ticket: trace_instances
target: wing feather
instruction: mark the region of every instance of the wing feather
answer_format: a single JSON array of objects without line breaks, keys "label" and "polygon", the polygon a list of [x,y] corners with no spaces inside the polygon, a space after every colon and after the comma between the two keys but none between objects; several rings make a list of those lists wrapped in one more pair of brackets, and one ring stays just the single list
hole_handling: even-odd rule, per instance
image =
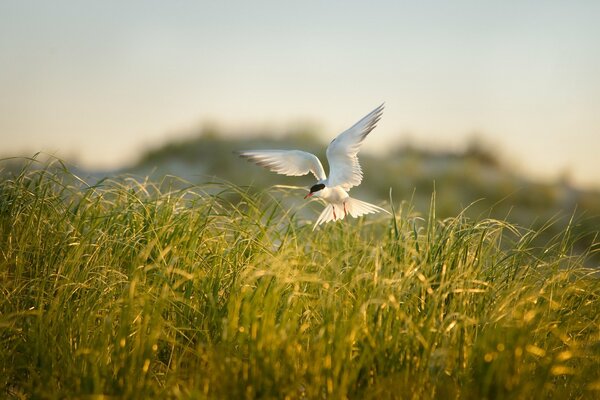
[{"label": "wing feather", "polygon": [[322,165],[318,158],[313,154],[298,150],[254,150],[250,151],[241,151],[237,153],[244,158],[279,174],[290,176],[300,176],[305,175],[310,172],[319,180],[323,180],[327,178]]},{"label": "wing feather", "polygon": [[360,146],[365,138],[375,127],[382,115],[384,104],[382,104],[364,117],[350,128],[339,135],[329,144],[326,153],[330,169],[328,182],[330,187],[341,186],[346,190],[361,183],[363,175],[357,156]]}]

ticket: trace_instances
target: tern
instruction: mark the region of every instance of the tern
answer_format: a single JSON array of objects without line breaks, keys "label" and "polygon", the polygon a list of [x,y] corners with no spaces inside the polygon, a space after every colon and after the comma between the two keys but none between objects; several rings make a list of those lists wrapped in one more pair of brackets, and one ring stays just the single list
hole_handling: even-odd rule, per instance
[{"label": "tern", "polygon": [[367,136],[375,127],[383,112],[384,104],[381,104],[351,127],[334,138],[328,146],[326,152],[330,170],[327,176],[320,161],[314,154],[299,150],[250,150],[236,152],[242,157],[279,174],[290,176],[302,176],[312,172],[318,182],[312,186],[308,194],[304,198],[319,198],[325,202],[326,206],[315,223],[313,229],[322,224],[332,221],[342,220],[348,215],[355,217],[382,211],[390,214],[381,207],[350,197],[348,191],[362,182],[363,174],[358,158],[358,154],[361,144]]}]

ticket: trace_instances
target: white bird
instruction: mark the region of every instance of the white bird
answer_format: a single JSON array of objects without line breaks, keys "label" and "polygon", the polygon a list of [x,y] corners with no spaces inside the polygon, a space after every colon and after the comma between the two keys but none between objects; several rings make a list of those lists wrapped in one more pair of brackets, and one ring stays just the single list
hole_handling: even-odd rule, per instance
[{"label": "white bird", "polygon": [[327,147],[326,154],[330,169],[328,177],[320,161],[314,154],[299,150],[253,150],[237,152],[240,156],[269,169],[274,172],[289,176],[302,176],[311,172],[316,178],[318,182],[312,186],[305,198],[319,198],[328,203],[313,226],[313,230],[322,223],[344,219],[348,214],[355,218],[363,215],[382,211],[390,214],[381,207],[350,197],[347,191],[361,183],[363,176],[362,170],[357,157],[361,144],[366,137],[375,127],[383,112],[384,103],[375,109],[350,128],[338,135]]}]

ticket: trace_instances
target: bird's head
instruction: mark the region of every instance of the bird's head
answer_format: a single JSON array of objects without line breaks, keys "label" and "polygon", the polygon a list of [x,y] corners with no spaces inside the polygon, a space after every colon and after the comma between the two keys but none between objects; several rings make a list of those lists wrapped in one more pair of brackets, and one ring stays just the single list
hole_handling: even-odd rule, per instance
[{"label": "bird's head", "polygon": [[314,185],[310,188],[310,192],[303,198],[317,197],[320,197],[321,193],[321,190],[325,188],[325,186],[323,183],[319,183]]}]

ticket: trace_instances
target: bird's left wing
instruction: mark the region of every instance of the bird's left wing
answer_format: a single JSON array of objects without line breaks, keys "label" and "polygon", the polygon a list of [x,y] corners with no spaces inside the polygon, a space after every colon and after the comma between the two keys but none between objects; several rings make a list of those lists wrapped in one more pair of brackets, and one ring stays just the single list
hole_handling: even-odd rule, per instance
[{"label": "bird's left wing", "polygon": [[310,171],[319,180],[324,180],[326,177],[322,164],[314,154],[298,150],[254,150],[250,151],[242,151],[238,152],[239,156],[280,174],[291,176],[299,176],[308,174]]},{"label": "bird's left wing", "polygon": [[357,156],[360,146],[365,138],[375,127],[383,112],[384,104],[382,104],[364,117],[353,126],[336,137],[328,146],[326,153],[330,168],[328,182],[330,186],[341,186],[346,190],[361,183],[363,175]]}]

